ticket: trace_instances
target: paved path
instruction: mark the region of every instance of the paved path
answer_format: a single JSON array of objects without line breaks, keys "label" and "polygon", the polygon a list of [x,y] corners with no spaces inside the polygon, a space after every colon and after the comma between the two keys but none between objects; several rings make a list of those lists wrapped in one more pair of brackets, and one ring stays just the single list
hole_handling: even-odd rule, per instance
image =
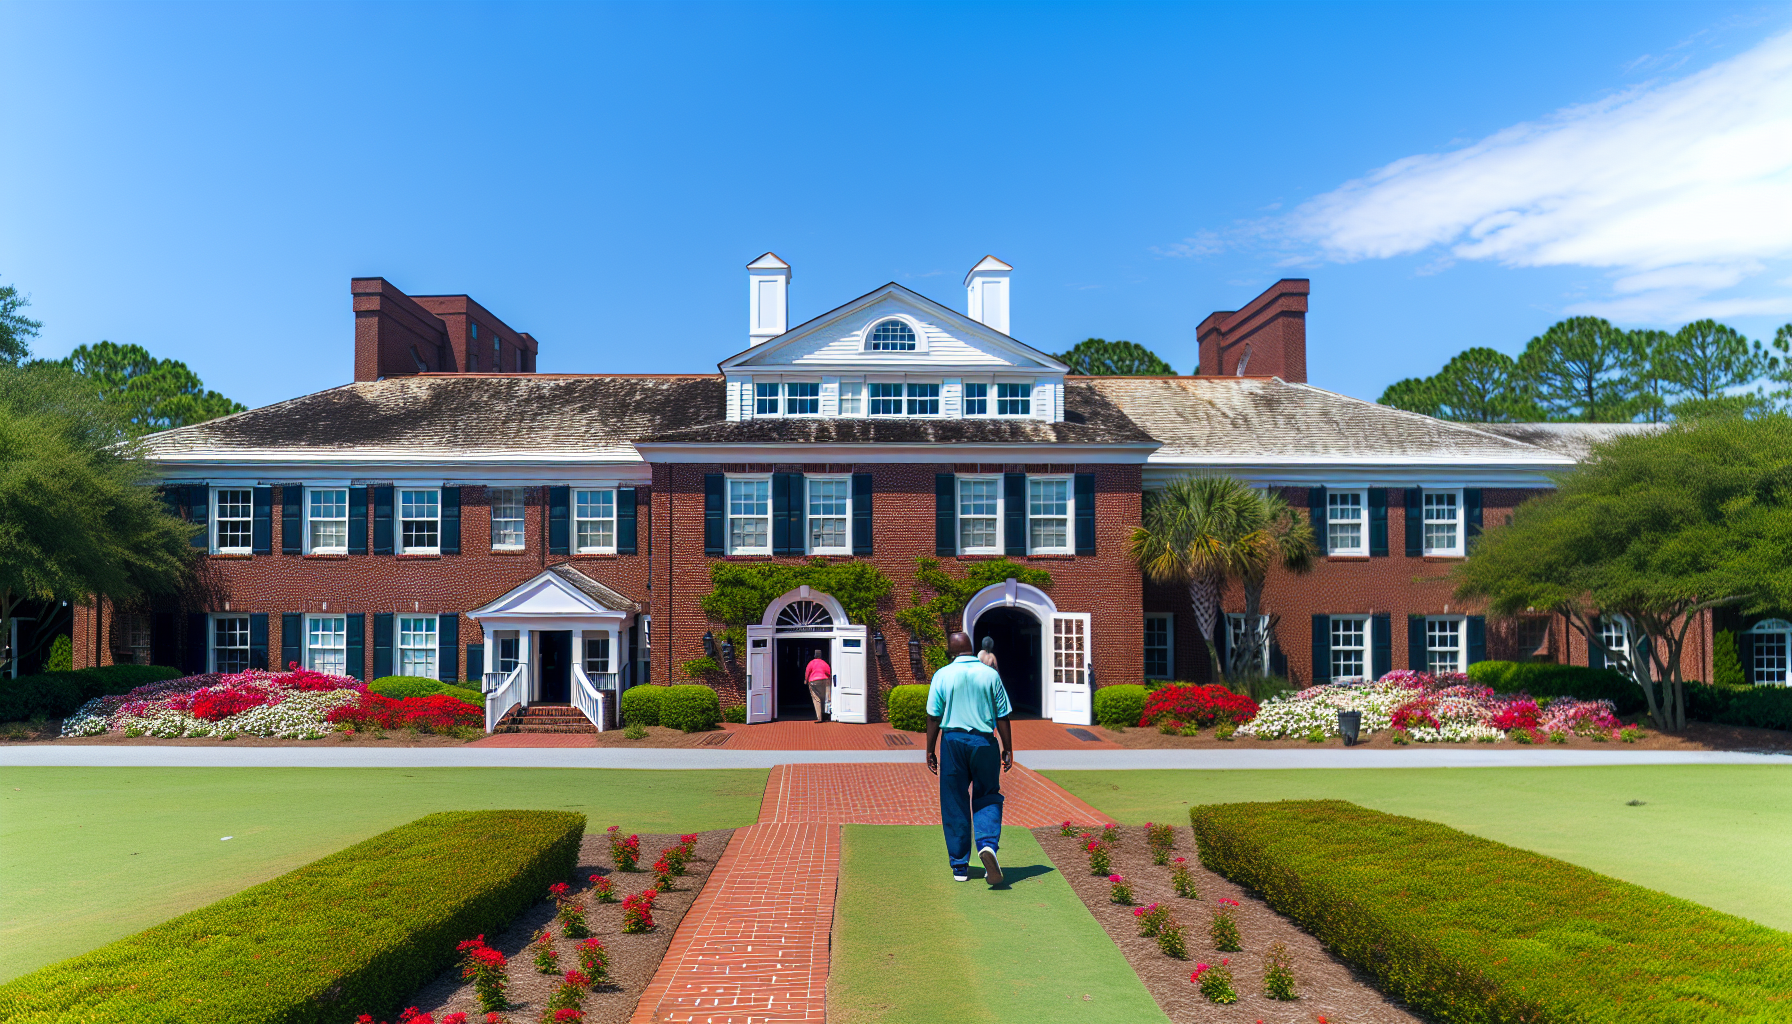
[{"label": "paved path", "polygon": [[1076,750],[1017,751],[1017,759],[1035,770],[1112,769],[1186,769],[1209,770],[1482,767],[1720,764],[1770,764],[1792,766],[1792,755],[1709,751],[1494,749],[1440,749],[1368,750],[1336,748],[1317,750],[1145,750],[1088,751]]}]

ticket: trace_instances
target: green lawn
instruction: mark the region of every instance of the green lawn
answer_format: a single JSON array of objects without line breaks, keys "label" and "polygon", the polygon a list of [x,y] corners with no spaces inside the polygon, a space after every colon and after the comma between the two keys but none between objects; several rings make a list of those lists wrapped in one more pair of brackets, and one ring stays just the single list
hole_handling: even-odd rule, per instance
[{"label": "green lawn", "polygon": [[633,771],[585,769],[429,768],[5,768],[0,774],[0,981],[91,949],[280,874],[433,811],[529,808],[581,811],[594,831],[617,823],[629,831],[671,833],[746,825],[756,821],[766,770]]},{"label": "green lawn", "polygon": [[1792,764],[1653,766],[1231,771],[1049,771],[1046,776],[1120,822],[1170,821],[1187,826],[1190,804],[1336,797],[1386,812],[1436,821],[1470,833],[1565,860],[1622,880],[1665,892],[1781,929],[1792,927]]},{"label": "green lawn", "polygon": [[1011,883],[1006,890],[991,890],[978,876],[963,884],[951,880],[939,827],[845,825],[829,988],[829,1019],[841,1024],[1030,1021],[1141,1022],[1168,1021],[1110,939],[1056,871],[1032,835],[1024,829],[1004,828],[1002,861]]}]

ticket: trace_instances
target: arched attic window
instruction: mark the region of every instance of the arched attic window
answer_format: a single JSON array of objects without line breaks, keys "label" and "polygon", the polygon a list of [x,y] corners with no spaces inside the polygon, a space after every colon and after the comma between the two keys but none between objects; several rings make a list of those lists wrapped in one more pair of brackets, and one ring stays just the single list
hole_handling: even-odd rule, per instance
[{"label": "arched attic window", "polygon": [[1792,679],[1792,638],[1792,624],[1782,619],[1767,619],[1756,624],[1744,634],[1741,653],[1745,680],[1758,685],[1787,685]]},{"label": "arched attic window", "polygon": [[917,347],[915,334],[908,324],[898,319],[889,319],[879,323],[870,334],[869,351],[915,351]]}]

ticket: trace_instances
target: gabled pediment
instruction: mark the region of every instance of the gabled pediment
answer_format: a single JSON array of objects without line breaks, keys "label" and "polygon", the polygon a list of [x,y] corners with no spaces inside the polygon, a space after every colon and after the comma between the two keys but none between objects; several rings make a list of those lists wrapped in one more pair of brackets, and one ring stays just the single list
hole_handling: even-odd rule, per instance
[{"label": "gabled pediment", "polygon": [[[819,371],[896,371],[942,367],[1010,369],[1063,374],[1067,368],[1051,356],[898,284],[890,283],[794,328],[769,341],[724,360],[719,367],[725,372],[764,368],[810,368]],[[904,325],[914,334],[915,350],[872,351],[870,340],[875,328],[892,319]]]},{"label": "gabled pediment", "polygon": [[634,603],[567,566],[557,566],[540,573],[487,605],[468,613],[471,618],[511,617],[529,618],[563,616],[588,616],[596,614],[625,614],[634,610]]}]

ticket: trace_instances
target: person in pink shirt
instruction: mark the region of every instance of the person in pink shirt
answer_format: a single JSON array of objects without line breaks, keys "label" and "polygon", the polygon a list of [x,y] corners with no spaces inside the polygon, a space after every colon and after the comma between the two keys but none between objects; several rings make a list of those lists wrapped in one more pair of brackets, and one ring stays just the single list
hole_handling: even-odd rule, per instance
[{"label": "person in pink shirt", "polygon": [[823,658],[823,650],[818,648],[805,668],[805,677],[815,709],[815,722],[824,721],[824,711],[828,698],[832,675],[831,665]]}]

